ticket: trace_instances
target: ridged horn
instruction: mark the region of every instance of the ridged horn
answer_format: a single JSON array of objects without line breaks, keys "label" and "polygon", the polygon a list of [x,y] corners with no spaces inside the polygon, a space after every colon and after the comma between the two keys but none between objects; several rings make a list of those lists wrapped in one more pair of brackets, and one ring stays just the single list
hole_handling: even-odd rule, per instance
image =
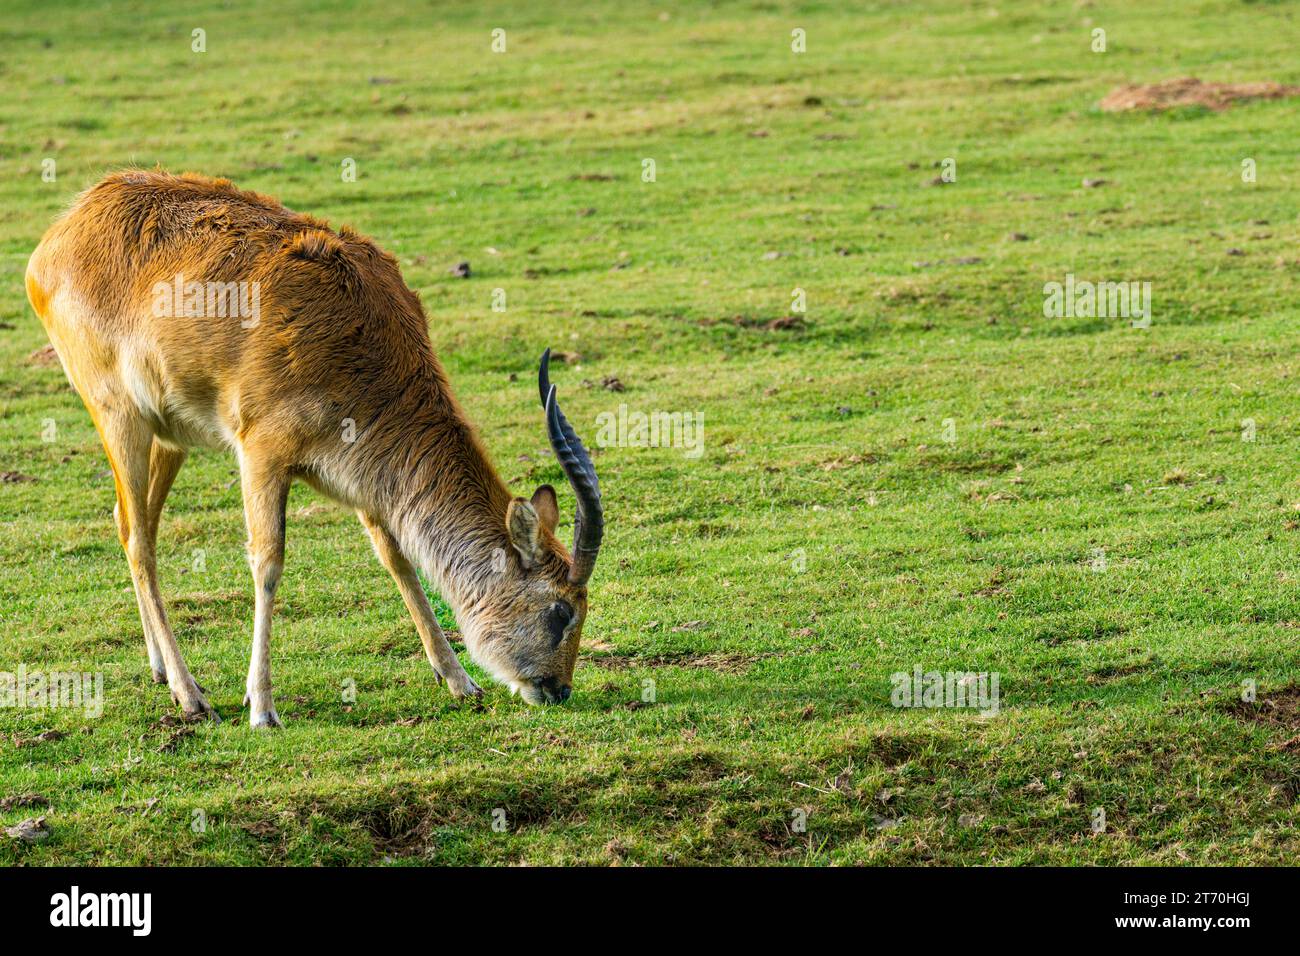
[{"label": "ridged horn", "polygon": [[575,585],[584,585],[590,577],[600,548],[604,528],[603,509],[597,476],[589,454],[561,411],[556,396],[556,389],[549,381],[549,347],[541,357],[539,372],[539,393],[545,414],[550,444],[577,498],[572,561],[568,580]]}]

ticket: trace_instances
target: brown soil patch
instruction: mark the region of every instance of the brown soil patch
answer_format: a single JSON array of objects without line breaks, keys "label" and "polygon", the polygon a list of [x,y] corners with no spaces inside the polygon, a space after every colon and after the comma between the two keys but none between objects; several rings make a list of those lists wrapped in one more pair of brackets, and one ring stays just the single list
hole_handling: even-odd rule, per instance
[{"label": "brown soil patch", "polygon": [[1268,82],[1231,84],[1223,83],[1208,83],[1188,77],[1147,85],[1126,85],[1111,91],[1100,103],[1100,108],[1107,112],[1120,112],[1138,110],[1162,110],[1179,107],[1201,106],[1217,112],[1241,102],[1260,99],[1279,99],[1300,95],[1300,87]]},{"label": "brown soil patch", "polygon": [[1227,707],[1228,712],[1239,719],[1284,729],[1293,733],[1300,730],[1300,685],[1292,685],[1273,692],[1258,695],[1255,702],[1235,701]]},{"label": "brown soil patch", "polygon": [[20,748],[36,746],[42,743],[53,742],[60,740],[67,736],[64,732],[56,730],[49,730],[29,738],[22,738],[15,734],[10,737],[13,744],[16,748]]},{"label": "brown soil patch", "polygon": [[790,315],[769,319],[748,315],[735,315],[725,318],[706,318],[698,321],[697,325],[703,329],[721,324],[730,324],[743,329],[774,332],[779,331],[803,331],[811,326],[802,316]]},{"label": "brown soil patch", "polygon": [[1096,669],[1085,678],[1086,683],[1092,685],[1105,684],[1123,677],[1142,672],[1154,664],[1153,660],[1144,660],[1122,665],[1109,665]]},{"label": "brown soil patch", "polygon": [[628,655],[589,655],[585,660],[601,668],[620,670],[635,667],[655,667],[670,666],[699,669],[708,669],[723,673],[742,673],[764,658],[777,655],[771,654],[748,655],[740,654],[692,654],[684,653],[648,656]]},{"label": "brown soil patch", "polygon": [[8,811],[15,808],[24,807],[50,807],[50,801],[44,796],[33,793],[26,793],[6,797],[0,800],[0,811]]},{"label": "brown soil patch", "polygon": [[26,360],[26,364],[33,366],[46,366],[53,365],[58,363],[58,357],[52,345],[47,345],[29,354]]}]

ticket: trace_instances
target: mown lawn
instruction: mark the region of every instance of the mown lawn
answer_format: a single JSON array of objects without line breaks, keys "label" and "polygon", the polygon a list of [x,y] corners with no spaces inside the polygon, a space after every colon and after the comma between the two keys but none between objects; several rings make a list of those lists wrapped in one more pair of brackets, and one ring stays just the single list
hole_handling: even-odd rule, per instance
[{"label": "mown lawn", "polygon": [[[1096,103],[1117,84],[1179,78],[1300,83],[1300,10],[1287,2],[873,3],[452,4],[204,3],[183,14],[164,4],[7,1],[0,27],[0,557],[0,671],[102,671],[105,711],[0,709],[0,798],[37,793],[50,805],[0,810],[0,825],[45,814],[50,838],[31,846],[0,836],[3,863],[807,863],[1284,863],[1300,854],[1300,648],[1297,186],[1298,99],[1151,114],[1103,114]],[[481,711],[454,705],[434,681],[398,595],[353,517],[301,487],[294,491],[272,663],[283,732],[252,732],[240,707],[253,617],[234,460],[199,451],[181,472],[159,535],[163,584],[182,651],[225,721],[182,728],[165,689],[151,684],[130,579],[112,525],[113,485],[90,420],[57,367],[29,358],[46,340],[22,290],[25,259],[56,212],[105,171],[132,163],[217,174],[368,234],[397,255],[428,310],[432,339],[505,477],[520,494],[563,478],[546,449],[533,375],[544,346],[574,354],[552,372],[571,420],[594,445],[597,415],[619,409],[703,413],[705,450],[608,446],[597,453],[609,524],[571,702],[532,710],[493,685]],[[890,674],[914,669],[998,672],[1000,713],[892,707]],[[1079,279],[1151,282],[1151,328],[1120,318],[1044,318],[1044,282]],[[1260,703],[1240,703],[1243,681],[1255,681]],[[931,185],[952,157],[957,181]]]}]

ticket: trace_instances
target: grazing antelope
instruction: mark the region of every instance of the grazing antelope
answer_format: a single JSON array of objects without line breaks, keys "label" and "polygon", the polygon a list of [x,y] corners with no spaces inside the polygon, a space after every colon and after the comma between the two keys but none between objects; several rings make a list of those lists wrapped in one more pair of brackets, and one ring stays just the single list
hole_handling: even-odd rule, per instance
[{"label": "grazing antelope", "polygon": [[50,228],[31,257],[25,278],[28,296],[104,444],[116,485],[115,519],[133,579],[154,681],[165,682],[185,715],[217,717],[183,660],[165,612],[156,572],[156,538],[161,508],[190,447],[229,447],[238,459],[255,596],[252,650],[245,699],[253,726],[280,726],[269,677],[272,604],[283,566],[287,492],[293,478],[356,510],[380,560],[394,577],[437,675],[457,698],[482,696],[442,634],[415,570],[422,568],[452,607],[472,658],[531,704],[567,700],[587,606],[587,586],[602,539],[603,513],[593,462],[561,411],[548,378],[549,349],[542,357],[538,380],[550,443],[578,499],[571,557],[555,537],[559,514],[555,489],[543,484],[528,500],[511,496],[455,398],[431,345],[420,300],[405,286],[394,258],[357,233],[284,208],[277,200],[198,175],[130,170],[110,175],[89,190]]}]

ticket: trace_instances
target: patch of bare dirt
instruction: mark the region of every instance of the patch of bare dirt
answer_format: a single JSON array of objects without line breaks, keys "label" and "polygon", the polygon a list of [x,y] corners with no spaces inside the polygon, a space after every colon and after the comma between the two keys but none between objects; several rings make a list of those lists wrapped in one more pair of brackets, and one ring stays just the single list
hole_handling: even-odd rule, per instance
[{"label": "patch of bare dirt", "polygon": [[114,812],[127,816],[138,816],[142,818],[147,817],[159,806],[161,802],[160,798],[155,797],[147,799],[141,803],[122,805],[114,808]]},{"label": "patch of bare dirt", "polygon": [[1235,701],[1226,708],[1228,712],[1239,719],[1282,729],[1292,733],[1300,732],[1300,685],[1292,685],[1272,692],[1259,694],[1254,702]]},{"label": "patch of bare dirt", "polygon": [[50,807],[50,801],[44,796],[33,793],[25,793],[5,797],[0,800],[0,811],[8,811],[15,808],[36,807]]},{"label": "patch of bare dirt", "polygon": [[10,738],[16,748],[20,748],[36,746],[42,743],[58,741],[64,738],[67,735],[61,731],[55,730],[50,730],[29,738],[22,738],[15,734]]},{"label": "patch of bare dirt", "polygon": [[875,464],[881,460],[881,456],[873,453],[841,455],[821,463],[819,467],[824,471],[834,471],[849,468],[859,464]]},{"label": "patch of bare dirt", "polygon": [[26,359],[26,364],[33,366],[46,366],[53,365],[58,363],[58,357],[52,345],[47,345],[31,353]]},{"label": "patch of bare dirt", "polygon": [[770,319],[748,315],[734,315],[726,318],[703,318],[696,323],[700,327],[705,328],[724,323],[733,325],[743,329],[773,332],[782,331],[803,331],[811,326],[802,316],[788,315]]},{"label": "patch of bare dirt", "polygon": [[769,654],[746,655],[742,654],[698,654],[682,653],[646,656],[609,654],[588,656],[586,660],[602,668],[620,670],[635,667],[651,667],[672,666],[697,669],[708,669],[723,673],[744,673],[760,660],[777,655]]},{"label": "patch of bare dirt", "polygon": [[269,838],[275,836],[279,833],[279,829],[272,821],[263,819],[251,822],[246,822],[236,823],[235,826],[252,836],[259,839]]},{"label": "patch of bare dirt", "polygon": [[49,838],[51,832],[46,822],[46,818],[42,816],[38,818],[25,820],[14,826],[5,828],[5,832],[12,839],[27,843],[36,843]]},{"label": "patch of bare dirt", "polygon": [[1098,668],[1087,675],[1085,682],[1091,685],[1105,684],[1118,679],[1138,673],[1149,668],[1154,664],[1154,660],[1143,660],[1125,664],[1107,665]]},{"label": "patch of bare dirt", "polygon": [[1195,78],[1187,77],[1147,85],[1139,84],[1121,86],[1110,92],[1100,103],[1100,108],[1107,112],[1121,112],[1139,110],[1159,111],[1177,107],[1200,106],[1216,111],[1221,111],[1241,102],[1262,99],[1280,99],[1300,95],[1300,87],[1268,82],[1244,83],[1207,83]]},{"label": "patch of bare dirt", "polygon": [[998,566],[994,570],[987,584],[983,587],[972,592],[974,596],[985,598],[994,598],[1006,596],[1011,592],[1004,586],[1007,581],[1007,575],[1004,567]]},{"label": "patch of bare dirt", "polygon": [[157,753],[170,754],[176,752],[182,739],[195,735],[195,729],[191,726],[183,726],[175,729],[157,749]]}]

